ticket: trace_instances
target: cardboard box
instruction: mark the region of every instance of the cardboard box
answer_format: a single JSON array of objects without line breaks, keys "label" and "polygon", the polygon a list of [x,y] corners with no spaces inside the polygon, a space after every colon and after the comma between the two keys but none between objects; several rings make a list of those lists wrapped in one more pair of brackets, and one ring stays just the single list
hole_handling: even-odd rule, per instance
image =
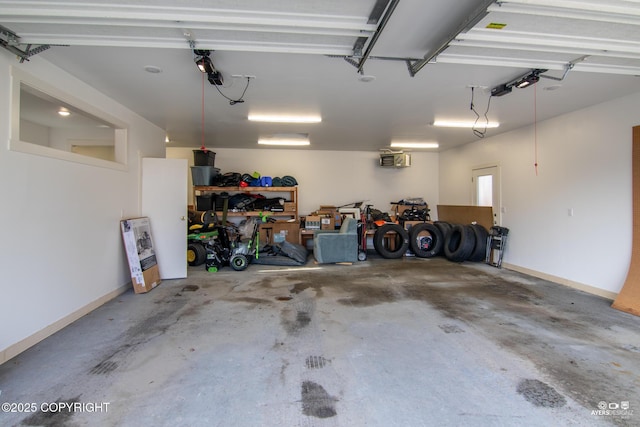
[{"label": "cardboard box", "polygon": [[319,210],[316,212],[324,214],[330,214],[337,211],[338,209],[337,207],[330,205],[321,205]]},{"label": "cardboard box", "polygon": [[120,221],[124,246],[130,270],[133,289],[136,294],[145,293],[149,291],[161,283],[160,275],[152,239],[151,235],[150,222],[148,217],[128,219]]},{"label": "cardboard box", "polygon": [[296,203],[294,202],[286,202],[285,200],[284,205],[284,211],[287,212],[296,212]]},{"label": "cardboard box", "polygon": [[277,221],[275,222],[268,222],[260,225],[260,242],[263,243],[273,244],[279,241],[285,240],[291,243],[300,244],[300,221]]},{"label": "cardboard box", "polygon": [[326,215],[331,216],[334,220],[334,227],[340,227],[342,221],[342,217],[337,207],[328,205],[321,205],[319,210],[316,213],[320,215]]},{"label": "cardboard box", "polygon": [[325,217],[321,217],[321,229],[324,230],[335,230],[335,218],[332,216],[327,216]]},{"label": "cardboard box", "polygon": [[307,215],[305,219],[305,229],[310,229],[312,230],[321,228],[321,217],[316,215]]},{"label": "cardboard box", "polygon": [[469,224],[476,223],[482,225],[489,231],[493,225],[493,214],[492,207],[453,205],[437,205],[438,220],[448,222],[454,224]]}]

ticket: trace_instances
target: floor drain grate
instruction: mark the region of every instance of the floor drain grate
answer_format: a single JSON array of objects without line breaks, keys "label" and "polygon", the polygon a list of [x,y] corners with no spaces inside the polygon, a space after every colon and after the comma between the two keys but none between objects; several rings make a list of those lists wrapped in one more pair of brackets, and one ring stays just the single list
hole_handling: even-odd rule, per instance
[{"label": "floor drain grate", "polygon": [[310,356],[306,358],[305,363],[307,368],[310,369],[319,369],[324,367],[329,361],[322,356]]}]

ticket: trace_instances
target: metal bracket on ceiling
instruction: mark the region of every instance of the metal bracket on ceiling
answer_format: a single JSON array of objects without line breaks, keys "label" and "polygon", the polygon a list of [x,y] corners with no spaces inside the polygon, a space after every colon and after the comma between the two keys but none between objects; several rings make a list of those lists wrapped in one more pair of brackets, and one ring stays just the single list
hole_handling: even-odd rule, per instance
[{"label": "metal bracket on ceiling", "polygon": [[343,58],[346,62],[350,64],[356,68],[358,68],[359,64],[353,57],[345,57],[347,56],[343,57]]},{"label": "metal bracket on ceiling", "polygon": [[565,67],[564,73],[561,77],[557,77],[548,75],[541,74],[540,77],[548,79],[550,79],[558,81],[563,81],[569,72],[571,70],[575,67],[576,63],[581,62],[588,58],[591,55],[584,55],[568,63]]},{"label": "metal bracket on ceiling", "polygon": [[[380,56],[369,56],[369,60],[393,61],[401,61],[406,63],[410,67],[411,63],[419,60],[419,58],[396,57]],[[356,68],[359,68],[359,63],[354,56],[332,55],[326,55],[329,57],[336,58],[340,58],[344,60],[349,64]]]},{"label": "metal bracket on ceiling", "polygon": [[[372,50],[385,27],[398,4],[400,0],[378,0],[369,18],[369,22],[378,22],[378,25],[366,48],[365,52],[360,58],[357,69],[358,73],[362,73],[364,65],[370,55]],[[354,46],[354,55],[359,57],[366,41],[366,38],[359,37]]]},{"label": "metal bracket on ceiling", "polygon": [[20,62],[22,63],[30,57],[46,50],[50,48],[50,45],[42,45],[32,48],[32,44],[28,44],[24,50],[19,48],[20,42],[20,38],[17,34],[3,26],[0,26],[0,47],[1,47],[16,55],[20,58]]},{"label": "metal bracket on ceiling", "polygon": [[413,63],[408,63],[409,72],[412,78],[428,63],[435,58],[441,53],[448,48],[450,42],[455,39],[458,35],[471,29],[489,13],[487,9],[492,4],[496,2],[496,0],[483,0],[478,6],[456,29],[453,33],[443,39],[437,48],[427,53],[424,58]]}]

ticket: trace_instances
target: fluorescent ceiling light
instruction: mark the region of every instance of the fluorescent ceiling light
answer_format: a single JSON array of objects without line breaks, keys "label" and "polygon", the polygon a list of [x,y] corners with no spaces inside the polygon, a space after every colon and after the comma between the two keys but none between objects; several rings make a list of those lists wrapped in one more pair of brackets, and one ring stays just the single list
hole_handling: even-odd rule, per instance
[{"label": "fluorescent ceiling light", "polygon": [[391,143],[389,147],[396,148],[438,148],[439,144],[436,142],[407,142],[397,141]]},{"label": "fluorescent ceiling light", "polygon": [[306,138],[261,138],[258,140],[258,144],[263,145],[288,146],[306,146],[310,145],[310,141]]},{"label": "fluorescent ceiling light", "polygon": [[499,123],[495,122],[475,121],[462,121],[440,120],[435,120],[432,126],[441,127],[468,128],[480,127],[481,128],[495,128],[499,127]]},{"label": "fluorescent ceiling light", "polygon": [[321,117],[308,115],[309,116],[283,115],[271,115],[253,114],[249,114],[248,120],[253,121],[265,122],[280,123],[317,123],[321,122]]},{"label": "fluorescent ceiling light", "polygon": [[71,114],[69,110],[67,108],[61,107],[58,112],[59,115],[65,117],[69,116]]}]

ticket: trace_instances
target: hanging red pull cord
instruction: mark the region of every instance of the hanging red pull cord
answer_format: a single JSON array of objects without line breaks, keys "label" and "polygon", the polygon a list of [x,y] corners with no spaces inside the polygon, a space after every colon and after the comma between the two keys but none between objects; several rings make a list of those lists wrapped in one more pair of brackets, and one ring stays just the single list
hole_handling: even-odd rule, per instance
[{"label": "hanging red pull cord", "polygon": [[535,175],[538,176],[538,156],[537,133],[537,86],[538,85],[534,84],[534,163]]},{"label": "hanging red pull cord", "polygon": [[205,117],[205,105],[204,101],[205,79],[205,73],[201,73],[202,75],[202,94],[201,99],[202,97],[201,114],[201,150],[205,152],[207,151],[205,145],[205,127],[204,123]]}]

